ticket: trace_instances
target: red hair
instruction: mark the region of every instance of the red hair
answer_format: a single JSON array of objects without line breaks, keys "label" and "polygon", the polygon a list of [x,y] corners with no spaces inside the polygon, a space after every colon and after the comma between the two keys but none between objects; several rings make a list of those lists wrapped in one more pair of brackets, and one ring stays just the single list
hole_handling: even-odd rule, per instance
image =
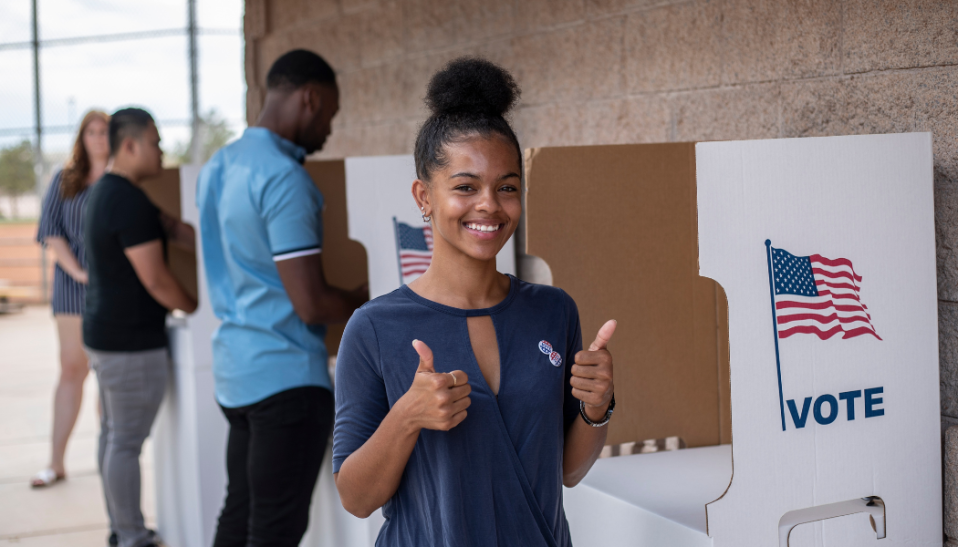
[{"label": "red hair", "polygon": [[104,112],[96,110],[91,110],[84,117],[80,125],[72,151],[71,157],[61,173],[61,194],[64,199],[69,199],[74,197],[84,189],[90,173],[91,164],[88,152],[83,141],[83,135],[90,124],[94,121],[99,120],[104,122],[109,127],[110,116]]}]

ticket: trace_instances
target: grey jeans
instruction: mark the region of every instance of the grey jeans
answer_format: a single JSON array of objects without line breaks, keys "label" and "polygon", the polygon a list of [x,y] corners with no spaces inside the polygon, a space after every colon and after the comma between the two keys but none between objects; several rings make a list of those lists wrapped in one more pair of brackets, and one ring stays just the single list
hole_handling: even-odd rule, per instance
[{"label": "grey jeans", "polygon": [[102,408],[101,428],[98,451],[98,462],[112,531],[118,535],[119,547],[142,547],[155,539],[146,528],[141,510],[141,480],[139,458],[143,442],[148,436],[165,392],[170,364],[167,348],[135,352],[107,352],[86,348],[91,367],[96,373],[99,385]]}]

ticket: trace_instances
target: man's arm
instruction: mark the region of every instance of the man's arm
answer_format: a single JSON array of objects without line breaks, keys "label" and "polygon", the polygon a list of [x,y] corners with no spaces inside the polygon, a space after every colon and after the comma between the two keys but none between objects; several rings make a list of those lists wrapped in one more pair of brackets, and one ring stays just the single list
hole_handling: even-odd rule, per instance
[{"label": "man's arm", "polygon": [[155,300],[169,310],[178,309],[188,313],[195,312],[197,305],[196,300],[189,296],[176,280],[165,262],[162,243],[160,238],[126,248],[124,252],[131,263],[140,281]]},{"label": "man's arm", "polygon": [[347,291],[330,286],[326,283],[322,263],[321,253],[317,253],[275,261],[282,282],[297,315],[307,324],[324,324],[345,322],[351,316],[352,312],[368,300],[368,289],[365,285],[352,291]]}]

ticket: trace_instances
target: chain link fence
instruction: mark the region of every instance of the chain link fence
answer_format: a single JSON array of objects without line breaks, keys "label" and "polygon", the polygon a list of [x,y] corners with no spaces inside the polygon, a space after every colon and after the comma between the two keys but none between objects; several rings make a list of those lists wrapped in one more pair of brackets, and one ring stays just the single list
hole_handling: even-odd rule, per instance
[{"label": "chain link fence", "polygon": [[[0,4],[0,214],[0,300],[6,287],[39,284],[40,294],[47,294],[42,283],[45,259],[31,237],[46,187],[67,159],[83,115],[92,108],[111,112],[127,105],[147,108],[157,121],[167,166],[189,161],[193,133],[193,89],[191,84],[190,9],[195,10],[197,81],[195,92],[201,123],[196,130],[201,160],[245,128],[245,85],[243,71],[242,0],[3,0]],[[14,179],[9,173],[23,171],[7,167],[22,159],[25,144],[35,165],[33,185]],[[34,8],[36,12],[38,86],[34,86]],[[37,132],[35,91],[38,91],[41,131]]]}]

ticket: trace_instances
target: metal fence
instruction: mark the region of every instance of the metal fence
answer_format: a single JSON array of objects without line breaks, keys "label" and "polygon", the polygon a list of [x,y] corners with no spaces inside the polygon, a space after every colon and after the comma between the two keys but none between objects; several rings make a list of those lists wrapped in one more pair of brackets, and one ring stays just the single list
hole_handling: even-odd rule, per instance
[{"label": "metal fence", "polygon": [[[179,158],[201,160],[201,124],[211,116],[237,134],[245,127],[245,84],[243,78],[242,0],[4,0],[0,4],[0,150],[28,141],[33,147],[37,176],[35,195],[27,195],[20,216],[35,217],[39,211],[40,200],[52,175],[65,162],[83,113],[94,108],[109,112],[128,105],[147,108],[156,118],[167,156],[173,164]],[[37,252],[37,271],[46,278],[45,256]],[[0,283],[5,260],[24,261],[5,256],[0,247]]]}]

